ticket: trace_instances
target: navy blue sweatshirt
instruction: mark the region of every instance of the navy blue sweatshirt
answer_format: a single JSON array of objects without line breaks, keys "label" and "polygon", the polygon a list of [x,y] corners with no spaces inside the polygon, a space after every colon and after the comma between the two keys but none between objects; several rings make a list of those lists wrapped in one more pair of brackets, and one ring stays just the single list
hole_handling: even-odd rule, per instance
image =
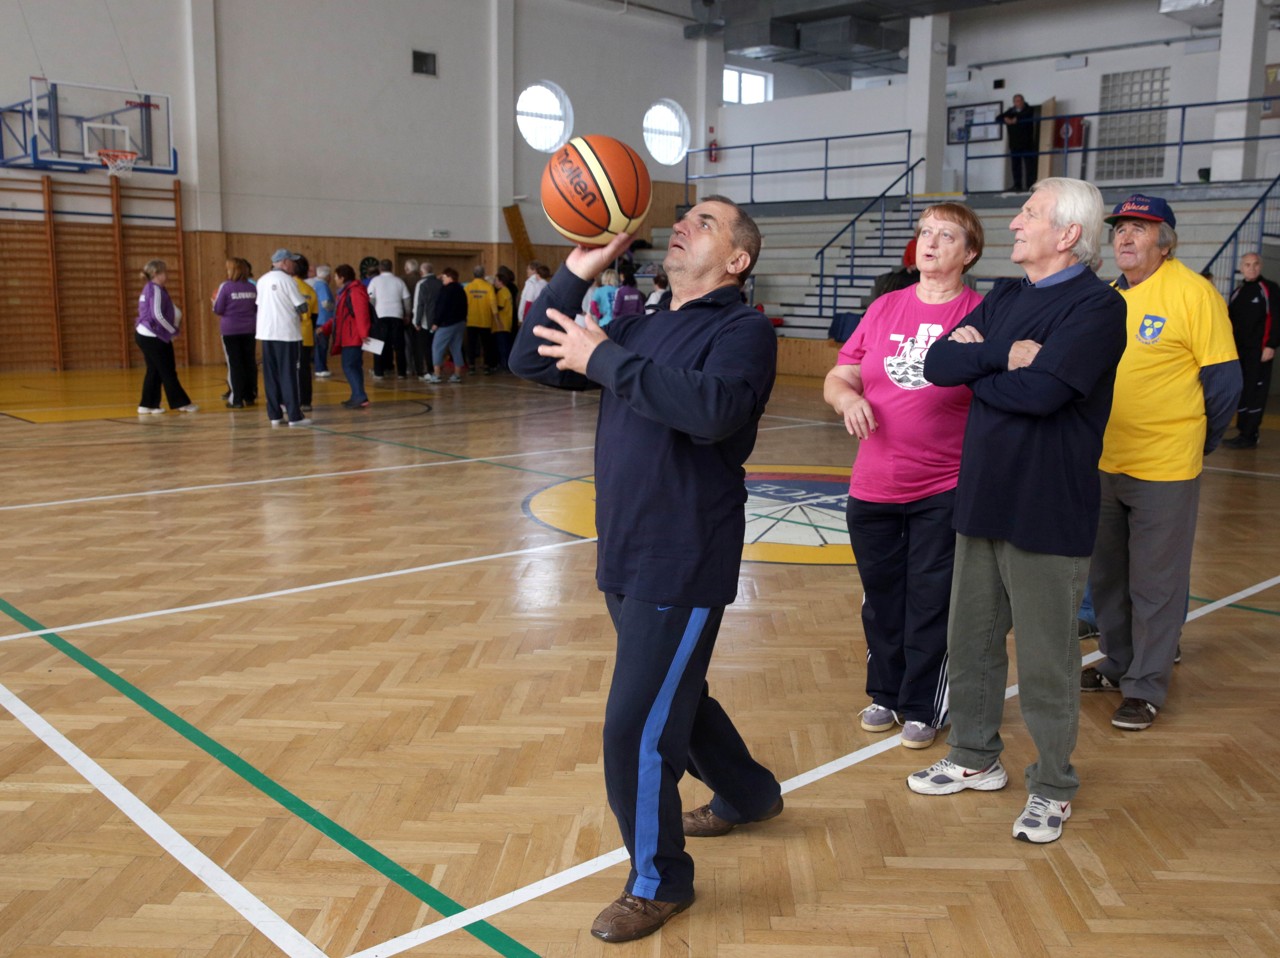
[{"label": "navy blue sweatshirt", "polygon": [[[968,385],[974,396],[967,421],[955,507],[955,530],[969,537],[1005,540],[1026,551],[1067,556],[1091,556],[1098,524],[1100,491],[1098,471],[1103,435],[1110,412],[1116,368],[1125,348],[1127,307],[1123,298],[1088,269],[1072,278],[1041,288],[1020,280],[1000,283],[960,325],[972,325],[985,339],[976,345],[939,339],[925,355],[924,378],[941,386]],[[1042,346],[1030,367],[1007,370],[1010,347],[1018,340],[1034,340]]]},{"label": "navy blue sweatshirt", "polygon": [[592,353],[586,376],[555,369],[555,360],[538,355],[537,348],[547,342],[531,333],[534,326],[547,324],[548,308],[574,316],[589,285],[562,266],[532,307],[514,343],[509,368],[524,378],[565,389],[602,389],[596,436],[595,465],[598,588],[656,604],[702,607],[724,606],[735,600],[745,528],[745,463],[754,446],[758,425],[776,377],[776,335],[765,315],[743,304],[737,285],[722,287],[678,309],[616,318],[606,329],[609,338]]}]

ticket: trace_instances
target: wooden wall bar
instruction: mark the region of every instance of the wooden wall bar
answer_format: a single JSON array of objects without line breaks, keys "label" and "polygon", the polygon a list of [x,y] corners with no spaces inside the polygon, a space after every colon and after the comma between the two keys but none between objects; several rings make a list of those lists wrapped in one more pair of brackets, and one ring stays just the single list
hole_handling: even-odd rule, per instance
[{"label": "wooden wall bar", "polygon": [[[85,178],[61,179],[49,175],[0,177],[0,253],[0,308],[6,332],[6,349],[0,352],[0,371],[123,368],[142,364],[133,340],[137,296],[142,286],[141,268],[149,259],[165,259],[169,266],[171,292],[179,303],[184,283],[178,227],[173,216],[175,189],[150,187],[112,178],[106,184]],[[180,336],[175,348],[180,362],[186,361],[187,347]]]}]

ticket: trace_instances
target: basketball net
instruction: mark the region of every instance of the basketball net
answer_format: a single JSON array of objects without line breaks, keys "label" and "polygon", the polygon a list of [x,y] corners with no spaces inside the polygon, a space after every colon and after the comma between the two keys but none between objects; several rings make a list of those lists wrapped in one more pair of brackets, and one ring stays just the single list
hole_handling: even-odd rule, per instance
[{"label": "basketball net", "polygon": [[109,175],[125,178],[130,176],[138,155],[135,151],[100,149],[95,152],[106,169]]}]

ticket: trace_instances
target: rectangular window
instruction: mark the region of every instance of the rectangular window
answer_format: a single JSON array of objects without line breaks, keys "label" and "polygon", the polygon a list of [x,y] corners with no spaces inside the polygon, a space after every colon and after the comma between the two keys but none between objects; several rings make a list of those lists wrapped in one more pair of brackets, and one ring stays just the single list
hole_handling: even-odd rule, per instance
[{"label": "rectangular window", "polygon": [[1143,147],[1147,144],[1167,143],[1167,110],[1154,109],[1168,105],[1170,68],[1162,67],[1102,75],[1099,108],[1102,112],[1114,110],[1144,110],[1148,111],[1099,117],[1097,142],[1098,148],[1096,178],[1100,180],[1129,180],[1162,177],[1164,173],[1165,148],[1160,146]]},{"label": "rectangular window", "polygon": [[422,75],[437,76],[436,61],[436,54],[432,52],[427,52],[414,50],[412,54],[412,67],[413,73]]},{"label": "rectangular window", "polygon": [[772,75],[734,68],[726,67],[723,72],[723,102],[735,104],[751,104],[767,102],[772,99]]}]

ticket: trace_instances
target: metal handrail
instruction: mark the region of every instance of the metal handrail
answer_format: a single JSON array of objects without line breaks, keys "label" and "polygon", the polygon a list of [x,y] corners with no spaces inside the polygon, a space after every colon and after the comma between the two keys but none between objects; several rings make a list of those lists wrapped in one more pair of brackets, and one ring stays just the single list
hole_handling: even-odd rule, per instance
[{"label": "metal handrail", "polygon": [[[1099,111],[1056,114],[1037,118],[1036,123],[1046,123],[1059,120],[1082,121],[1086,119],[1141,114],[1179,112],[1177,140],[1148,143],[1134,143],[1105,146],[1083,144],[1075,147],[1065,143],[1050,150],[1027,151],[1030,156],[1061,156],[1065,165],[1071,156],[1143,149],[1158,150],[1177,149],[1177,154],[1174,186],[1183,184],[1182,169],[1186,147],[1266,141],[1280,139],[1280,134],[1213,138],[1189,140],[1185,138],[1188,111],[1196,109],[1217,108],[1255,104],[1272,104],[1276,97],[1256,97],[1252,98]],[[971,162],[990,160],[1004,161],[1007,156],[1005,149],[992,153],[970,154],[970,148],[975,142],[967,135],[964,143],[963,192],[969,193],[969,171]],[[998,119],[967,125],[974,127],[1001,125],[1002,121]],[[997,141],[987,140],[978,143],[992,143]]]},{"label": "metal handrail", "polygon": [[[883,226],[889,194],[905,179],[905,195],[908,200],[909,219],[914,219],[915,196],[912,183],[915,169],[926,160],[923,156],[913,163],[877,196],[873,198],[814,255],[819,261],[819,315],[824,315],[825,297],[825,256],[828,249],[843,237],[847,231],[850,235],[849,278],[851,284],[855,278],[856,227],[860,219],[874,207],[879,206],[881,227],[879,254],[884,254],[884,231]],[[838,308],[839,302],[838,289],[833,288],[833,315]]]},{"label": "metal handrail", "polygon": [[[690,185],[701,180],[749,177],[747,202],[756,203],[755,190],[757,177],[775,176],[822,172],[822,200],[831,200],[829,179],[832,172],[880,167],[906,167],[911,157],[911,130],[899,129],[836,136],[802,138],[737,145],[716,147],[715,154],[719,156],[744,151],[749,152],[748,167],[745,171],[729,172],[721,170],[705,173],[691,173],[691,164],[694,157],[711,156],[713,152],[710,147],[687,150],[684,159],[685,187],[684,200],[687,207],[690,203]],[[830,161],[831,145],[837,142],[888,136],[905,136],[904,158],[884,161],[832,165]],[[820,142],[823,146],[823,157],[821,165],[762,170],[756,170],[757,150],[785,146],[798,146]]]},{"label": "metal handrail", "polygon": [[[1247,253],[1259,251],[1266,237],[1280,235],[1280,228],[1272,232],[1266,230],[1269,215],[1275,218],[1278,211],[1275,201],[1280,201],[1280,176],[1276,176],[1262,194],[1207,262],[1201,274],[1208,274],[1224,298],[1230,295],[1235,268],[1241,254],[1240,249],[1242,242],[1248,245]],[[1248,234],[1255,228],[1257,229],[1256,242]]]}]

